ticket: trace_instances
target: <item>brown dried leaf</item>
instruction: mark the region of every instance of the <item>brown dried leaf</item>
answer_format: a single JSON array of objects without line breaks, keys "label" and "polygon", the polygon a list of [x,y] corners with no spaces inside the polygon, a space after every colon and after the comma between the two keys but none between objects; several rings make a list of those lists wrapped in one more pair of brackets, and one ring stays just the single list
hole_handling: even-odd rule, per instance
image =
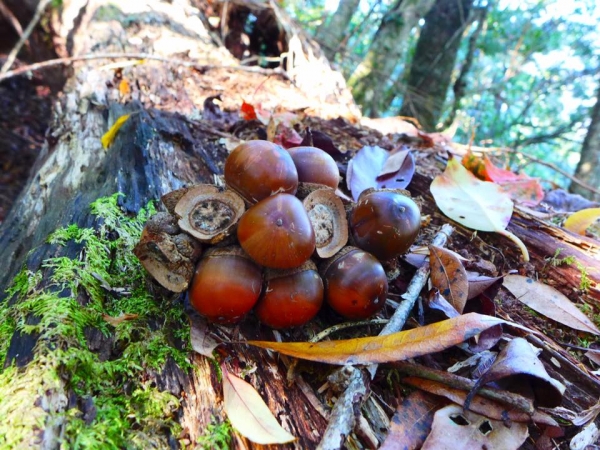
[{"label": "brown dried leaf", "polygon": [[538,358],[531,345],[524,338],[514,338],[504,347],[491,367],[477,381],[467,398],[465,408],[469,407],[470,400],[480,387],[491,382],[505,381],[505,389],[521,392],[532,392],[538,405],[548,407],[555,407],[561,404],[565,386],[549,376],[543,364]]},{"label": "brown dried leaf", "polygon": [[493,277],[485,276],[477,274],[467,273],[468,285],[468,298],[469,300],[476,297],[487,290],[489,288],[496,282],[503,277]]},{"label": "brown dried leaf", "polygon": [[600,331],[590,319],[583,313],[565,296],[553,287],[526,277],[518,275],[509,275],[504,278],[503,285],[520,301],[532,309],[541,314],[562,324],[577,330],[583,331],[597,335],[600,335]]},{"label": "brown dried leaf", "polygon": [[434,287],[438,289],[443,297],[461,314],[463,310],[468,296],[469,285],[466,271],[459,259],[454,254],[441,247],[429,246],[430,252],[431,280]]},{"label": "brown dried leaf", "polygon": [[528,429],[527,424],[515,422],[511,424],[510,428],[501,421],[496,421],[469,411],[464,411],[459,405],[450,405],[437,411],[434,417],[431,433],[423,445],[422,450],[433,450],[450,449],[473,450],[489,449],[502,450],[517,450],[528,437]]},{"label": "brown dried leaf", "polygon": [[427,298],[426,303],[429,308],[434,310],[439,311],[444,314],[447,318],[458,317],[460,314],[440,293],[438,289],[432,289]]},{"label": "brown dried leaf", "polygon": [[281,444],[296,441],[295,437],[281,427],[267,406],[252,385],[228,372],[222,365],[223,383],[224,408],[228,418],[234,428],[241,434],[252,442],[265,445],[272,444]]},{"label": "brown dried leaf", "polygon": [[435,411],[441,406],[442,402],[438,397],[433,396],[421,391],[415,391],[403,400],[396,410],[391,420],[391,425],[389,433],[379,450],[415,450],[421,448],[430,431]]}]

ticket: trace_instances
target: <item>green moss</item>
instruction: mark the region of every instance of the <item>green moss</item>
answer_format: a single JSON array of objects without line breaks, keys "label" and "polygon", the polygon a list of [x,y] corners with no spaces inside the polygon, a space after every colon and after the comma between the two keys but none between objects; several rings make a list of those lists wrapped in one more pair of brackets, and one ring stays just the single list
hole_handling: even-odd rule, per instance
[{"label": "green moss", "polygon": [[[91,210],[98,218],[98,229],[71,226],[55,231],[47,240],[51,244],[63,246],[72,242],[82,245],[76,258],[58,257],[46,260],[39,272],[20,271],[7,292],[7,300],[0,304],[0,314],[4,319],[0,325],[0,418],[0,449],[35,445],[36,431],[47,428],[53,423],[61,424],[61,448],[162,448],[168,446],[167,436],[177,436],[181,430],[175,416],[180,401],[170,393],[160,391],[148,380],[148,370],[160,372],[168,359],[172,360],[184,370],[189,370],[189,326],[182,307],[166,299],[155,298],[147,290],[145,273],[132,252],[147,219],[155,211],[151,204],[135,217],[127,217],[118,206],[117,194],[92,203]],[[34,350],[34,360],[24,368],[9,366],[3,369],[11,336],[16,331],[40,335]],[[102,338],[112,342],[112,355],[104,361],[88,347],[88,339],[92,330]],[[138,315],[132,320],[126,320],[113,327],[104,319],[105,315],[117,317],[122,314]],[[79,400],[73,408],[66,409],[66,392],[74,392]],[[41,401],[50,395],[55,397],[56,405],[50,406]],[[26,322],[32,316],[39,320]]]},{"label": "green moss", "polygon": [[197,443],[200,448],[204,450],[227,450],[230,448],[232,432],[232,427],[228,421],[218,422],[216,418],[213,417],[212,423],[208,425],[203,434],[198,438]]}]

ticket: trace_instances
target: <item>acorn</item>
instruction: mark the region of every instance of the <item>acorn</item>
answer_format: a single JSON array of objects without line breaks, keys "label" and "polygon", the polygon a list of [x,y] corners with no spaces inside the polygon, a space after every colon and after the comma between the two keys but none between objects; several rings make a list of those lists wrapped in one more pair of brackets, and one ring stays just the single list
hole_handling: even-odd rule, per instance
[{"label": "acorn", "polygon": [[348,319],[366,319],[382,309],[385,303],[388,291],[388,281],[384,270],[380,262],[372,255],[358,248],[347,246],[336,255],[325,262],[321,269],[321,273],[325,284],[325,300],[333,310]]},{"label": "acorn", "polygon": [[247,210],[241,218],[238,225],[237,234],[240,245],[254,261],[263,266],[270,268],[284,269],[298,267],[308,260],[315,250],[315,234],[308,216],[300,200],[289,194],[282,193],[264,199]]},{"label": "acorn", "polygon": [[230,246],[221,248],[213,248],[207,251],[197,266],[189,291],[189,298],[192,305],[198,312],[212,322],[224,324],[230,324],[238,322],[254,307],[260,295],[262,286],[262,272],[260,267],[256,264],[237,246]]},{"label": "acorn", "polygon": [[281,147],[269,141],[251,140],[240,145],[234,149],[225,162],[224,175],[226,185],[238,193],[248,203],[252,204],[272,195],[279,193],[295,194],[298,187],[298,173],[290,154]]},{"label": "acorn", "polygon": [[265,276],[265,285],[260,298],[255,308],[255,313],[261,322],[273,328],[285,328],[303,325],[312,319],[319,311],[323,302],[324,286],[315,264],[309,260],[298,268],[281,270],[273,269],[267,269]]},{"label": "acorn", "polygon": [[288,148],[298,173],[298,178],[300,183],[310,183],[329,187],[335,190],[338,186],[340,178],[339,170],[335,161],[329,154],[319,148],[307,146]]},{"label": "acorn", "polygon": [[409,197],[402,194],[397,190],[389,189],[376,190],[371,188],[362,192],[357,203],[349,214],[349,221],[352,237],[356,246],[372,254],[381,261],[389,260],[407,252],[418,236],[421,223],[419,206]]}]

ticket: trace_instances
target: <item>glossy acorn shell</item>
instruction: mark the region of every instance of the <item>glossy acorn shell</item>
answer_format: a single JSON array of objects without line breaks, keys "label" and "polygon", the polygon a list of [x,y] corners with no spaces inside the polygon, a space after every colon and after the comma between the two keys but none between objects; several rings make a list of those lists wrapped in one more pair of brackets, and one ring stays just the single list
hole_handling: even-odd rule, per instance
[{"label": "glossy acorn shell", "polygon": [[235,191],[249,203],[255,203],[265,198],[278,193],[296,194],[298,186],[298,174],[292,158],[288,152],[281,147],[269,141],[253,140],[244,143],[235,148],[228,157],[225,163],[224,174],[226,185]]},{"label": "glossy acorn shell", "polygon": [[319,148],[307,146],[289,148],[288,151],[292,157],[298,173],[298,178],[300,183],[312,183],[327,186],[335,190],[338,186],[340,177],[339,170],[335,161],[329,154]]},{"label": "glossy acorn shell", "polygon": [[372,255],[360,249],[353,247],[346,247],[328,261],[322,268],[322,273],[325,286],[325,299],[332,309],[346,318],[354,320],[368,318],[384,307],[388,291],[388,284],[385,272],[380,262]]},{"label": "glossy acorn shell", "polygon": [[412,199],[393,190],[374,190],[370,189],[363,192],[360,196],[357,203],[349,215],[349,223],[352,237],[356,246],[372,254],[381,261],[389,260],[407,252],[416,239],[420,229],[420,209]]},{"label": "glossy acorn shell", "polygon": [[310,221],[301,201],[289,194],[278,194],[267,198],[254,205],[246,211],[239,221],[237,232],[239,243],[249,256],[257,263],[268,268],[285,269],[298,267],[308,260],[315,249],[316,238]]},{"label": "glossy acorn shell", "polygon": [[308,261],[299,268],[283,270],[271,269],[267,270],[264,289],[254,311],[261,322],[273,328],[284,328],[300,326],[311,320],[319,311],[323,303],[324,287],[322,280],[313,261]]},{"label": "glossy acorn shell", "polygon": [[212,322],[224,324],[230,324],[238,322],[254,307],[260,295],[262,286],[262,269],[257,265],[237,246],[232,247],[214,248],[208,251],[198,264],[189,291],[189,298],[192,305],[198,312]]}]

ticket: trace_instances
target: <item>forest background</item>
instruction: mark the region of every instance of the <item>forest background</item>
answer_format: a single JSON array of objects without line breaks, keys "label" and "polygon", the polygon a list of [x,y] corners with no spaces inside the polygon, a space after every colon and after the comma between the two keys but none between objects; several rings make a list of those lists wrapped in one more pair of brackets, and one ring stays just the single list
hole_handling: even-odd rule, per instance
[{"label": "forest background", "polygon": [[369,117],[408,116],[416,118],[426,131],[444,131],[461,143],[502,149],[503,162],[513,170],[520,171],[547,181],[546,188],[563,187],[592,199],[594,195],[547,165],[532,163],[531,156],[563,169],[591,186],[600,186],[600,105],[598,101],[600,66],[600,6],[593,0],[350,0],[287,0],[286,8],[304,28],[314,35],[331,61],[342,70],[364,115]]}]

